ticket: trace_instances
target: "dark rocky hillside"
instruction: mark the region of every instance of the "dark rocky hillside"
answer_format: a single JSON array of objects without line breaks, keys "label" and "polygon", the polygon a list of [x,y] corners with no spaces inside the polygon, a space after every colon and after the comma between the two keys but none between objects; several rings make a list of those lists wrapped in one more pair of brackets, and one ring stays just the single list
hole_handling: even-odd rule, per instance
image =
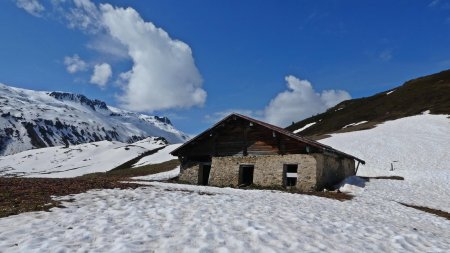
[{"label": "dark rocky hillside", "polygon": [[[442,72],[422,77],[408,81],[396,88],[367,97],[345,101],[329,109],[325,112],[295,123],[286,128],[289,130],[294,131],[314,122],[316,123],[296,133],[318,139],[329,133],[352,131],[371,128],[376,124],[382,122],[419,114],[429,110],[431,114],[450,114],[450,69]],[[360,123],[354,127],[349,124]]]}]

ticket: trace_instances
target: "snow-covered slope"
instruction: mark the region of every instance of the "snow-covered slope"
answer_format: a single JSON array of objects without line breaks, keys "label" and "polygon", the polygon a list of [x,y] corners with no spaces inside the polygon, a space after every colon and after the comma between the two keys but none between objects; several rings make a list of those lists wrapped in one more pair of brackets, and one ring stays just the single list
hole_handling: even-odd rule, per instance
[{"label": "snow-covered slope", "polygon": [[68,208],[54,208],[49,212],[41,212],[25,213],[0,219],[0,252],[27,252],[31,251],[46,252],[247,252],[327,252],[331,253],[426,252],[447,252],[450,247],[450,222],[440,217],[406,207],[395,202],[371,198],[358,197],[350,201],[341,202],[336,200],[298,194],[283,193],[274,191],[248,190],[172,184],[153,182],[150,187],[121,190],[117,189],[90,191],[85,193],[63,197],[74,201],[62,203]]},{"label": "snow-covered slope", "polygon": [[180,166],[177,166],[177,167],[171,170],[154,174],[143,176],[132,177],[131,179],[136,180],[156,181],[162,181],[172,179],[179,176],[180,172]]},{"label": "snow-covered slope", "polygon": [[104,102],[97,100],[92,100],[82,95],[58,92],[42,92],[16,88],[0,84],[0,155],[14,154],[28,149],[71,144],[71,145],[104,140],[125,142],[130,143],[151,136],[163,137],[171,143],[180,143],[186,141],[189,137],[172,126],[169,119],[165,117],[150,116],[131,112],[108,106]]},{"label": "snow-covered slope", "polygon": [[169,153],[171,152],[182,145],[183,144],[173,144],[165,147],[152,155],[146,156],[141,159],[136,163],[132,166],[134,167],[145,166],[145,165],[162,163],[170,160],[177,159],[179,158],[174,156],[173,156]]},{"label": "snow-covered slope", "polygon": [[366,161],[368,163],[360,169],[360,173],[380,173],[389,171],[392,163],[396,172],[448,169],[446,170],[450,170],[450,115],[433,115],[425,113],[421,115],[408,117],[386,122],[377,126],[373,129],[343,133],[332,134],[332,137],[318,141],[338,149],[356,156]]},{"label": "snow-covered slope", "polygon": [[[385,176],[396,175],[404,177],[405,181],[387,180],[376,180],[368,185],[371,196],[376,195],[382,198],[395,201],[438,209],[450,212],[450,115],[433,115],[425,113],[423,114],[385,122],[372,129],[345,133],[332,134],[330,138],[319,140],[323,143],[356,156],[366,161],[367,165],[359,167],[358,176]],[[391,172],[391,162],[394,169]]]},{"label": "snow-covered slope", "polygon": [[158,138],[147,138],[138,142],[132,144],[128,144],[114,141],[104,141],[82,144],[66,147],[60,146],[44,148],[25,151],[12,155],[0,157],[0,176],[40,177],[59,178],[74,177],[96,172],[105,172],[133,159],[146,152],[167,145],[164,139]]}]

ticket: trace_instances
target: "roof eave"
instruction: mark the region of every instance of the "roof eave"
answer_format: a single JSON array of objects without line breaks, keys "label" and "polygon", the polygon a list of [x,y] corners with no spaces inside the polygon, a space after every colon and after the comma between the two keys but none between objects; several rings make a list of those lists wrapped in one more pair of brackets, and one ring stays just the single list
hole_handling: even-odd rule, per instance
[{"label": "roof eave", "polygon": [[353,159],[365,165],[365,161],[356,157],[335,149],[330,146],[326,145],[299,135],[293,133],[289,131],[262,121],[256,120],[247,116],[236,113],[232,113],[215,124],[198,135],[174,150],[170,154],[178,157],[178,152],[182,149],[188,145],[201,137],[231,117],[236,116],[257,124],[270,129],[279,133],[287,136],[296,140],[312,146],[320,149],[330,151],[328,152],[334,153]]}]

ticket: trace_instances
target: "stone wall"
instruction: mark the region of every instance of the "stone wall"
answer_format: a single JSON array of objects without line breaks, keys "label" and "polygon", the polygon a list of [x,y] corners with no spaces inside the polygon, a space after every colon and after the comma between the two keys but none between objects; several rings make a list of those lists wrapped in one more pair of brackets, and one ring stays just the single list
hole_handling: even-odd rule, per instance
[{"label": "stone wall", "polygon": [[334,185],[339,183],[347,177],[355,175],[355,163],[353,159],[338,157],[332,154],[313,154],[317,161],[317,185],[318,189],[326,188],[330,188]]},{"label": "stone wall", "polygon": [[[319,190],[333,186],[349,176],[355,175],[355,163],[353,159],[344,158],[329,154],[295,154],[291,155],[246,156],[212,157],[211,168],[208,185],[216,186],[237,187],[239,184],[239,173],[240,165],[254,165],[253,184],[268,187],[274,186],[278,187],[283,186],[283,171],[285,164],[298,164],[296,188],[303,191],[308,191]],[[182,165],[182,170],[179,178],[180,182],[198,184],[198,177],[200,162],[190,162]]]},{"label": "stone wall", "polygon": [[344,172],[344,176],[347,177],[352,176],[356,174],[356,169],[355,160],[347,158],[343,158],[342,161]]},{"label": "stone wall", "polygon": [[194,184],[198,184],[198,175],[200,163],[196,162],[191,162],[183,164],[182,163],[180,174],[178,179],[180,182]]},{"label": "stone wall", "polygon": [[283,186],[283,172],[284,164],[298,164],[298,175],[296,187],[301,190],[308,191],[316,189],[316,160],[313,156],[304,154],[295,154],[293,155],[280,155],[258,156],[243,156],[213,157],[212,160],[210,176],[209,181],[209,185],[220,186],[225,186],[236,187],[239,183],[239,171],[240,165],[254,165],[253,184],[261,186]]}]

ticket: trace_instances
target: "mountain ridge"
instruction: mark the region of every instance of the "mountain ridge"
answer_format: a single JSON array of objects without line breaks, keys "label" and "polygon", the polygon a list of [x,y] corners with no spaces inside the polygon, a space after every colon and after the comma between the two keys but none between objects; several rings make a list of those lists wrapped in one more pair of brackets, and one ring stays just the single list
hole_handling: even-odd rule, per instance
[{"label": "mountain ridge", "polygon": [[348,100],[344,101],[322,113],[313,116],[297,122],[285,128],[286,129],[305,136],[315,139],[320,139],[329,134],[334,133],[353,131],[369,129],[380,123],[391,120],[417,115],[429,110],[430,114],[450,114],[450,70],[446,70],[437,73],[417,78],[407,81],[400,86],[386,91],[377,93],[372,96]]},{"label": "mountain ridge", "polygon": [[13,87],[0,83],[0,155],[8,155],[31,149],[61,145],[72,145],[105,140],[131,143],[149,137],[162,137],[171,143],[180,143],[186,141],[190,137],[175,128],[167,117],[152,116],[128,111],[113,107],[100,100],[89,98],[85,95],[58,91],[35,91]]}]

